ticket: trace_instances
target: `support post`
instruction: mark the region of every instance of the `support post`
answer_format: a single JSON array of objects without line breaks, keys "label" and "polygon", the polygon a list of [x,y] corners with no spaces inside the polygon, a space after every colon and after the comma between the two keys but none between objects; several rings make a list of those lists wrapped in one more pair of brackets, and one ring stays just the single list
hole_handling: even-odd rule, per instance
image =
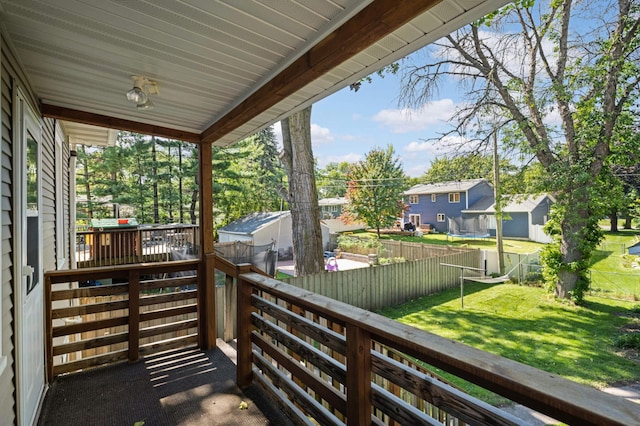
[{"label": "support post", "polygon": [[371,356],[371,339],[368,332],[352,324],[347,324],[346,329],[346,358],[347,375],[346,379],[347,393],[347,425],[352,426],[362,426],[371,424],[372,406],[372,399],[371,376],[372,371]]},{"label": "support post", "polygon": [[200,252],[200,264],[198,270],[198,332],[199,344],[202,349],[211,349],[216,347],[216,323],[215,300],[215,259],[213,235],[212,158],[212,142],[202,142],[199,146],[199,190]]}]

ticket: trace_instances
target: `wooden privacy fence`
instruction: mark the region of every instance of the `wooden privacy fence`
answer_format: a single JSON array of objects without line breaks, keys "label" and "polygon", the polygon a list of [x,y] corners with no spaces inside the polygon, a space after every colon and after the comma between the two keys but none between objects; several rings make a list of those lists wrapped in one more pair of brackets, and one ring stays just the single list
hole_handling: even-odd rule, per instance
[{"label": "wooden privacy fence", "polygon": [[440,263],[445,263],[478,268],[482,267],[481,262],[481,251],[474,249],[467,249],[436,257],[393,264],[342,271],[335,273],[322,273],[313,275],[282,279],[288,284],[323,295],[342,302],[368,310],[376,310],[389,306],[400,304],[408,300],[425,295],[439,292],[460,285],[460,272],[454,268],[442,267]]},{"label": "wooden privacy fence", "polygon": [[424,259],[441,256],[445,256],[453,254],[468,252],[471,249],[449,246],[408,242],[389,240],[380,240],[382,247],[382,252],[381,256],[387,258],[403,258],[407,260],[413,260]]}]

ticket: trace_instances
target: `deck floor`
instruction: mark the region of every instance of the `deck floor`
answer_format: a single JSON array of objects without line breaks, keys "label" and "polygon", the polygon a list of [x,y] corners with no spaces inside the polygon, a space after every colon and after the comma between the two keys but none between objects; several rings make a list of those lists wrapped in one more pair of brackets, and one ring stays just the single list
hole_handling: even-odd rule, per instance
[{"label": "deck floor", "polygon": [[[219,347],[213,350],[183,349],[149,356],[136,363],[121,363],[59,377],[54,382],[47,392],[39,420],[38,425],[138,425],[287,425],[292,423],[256,388],[252,386],[243,392],[235,384],[235,365]],[[244,400],[248,404],[246,409],[239,408]]]}]

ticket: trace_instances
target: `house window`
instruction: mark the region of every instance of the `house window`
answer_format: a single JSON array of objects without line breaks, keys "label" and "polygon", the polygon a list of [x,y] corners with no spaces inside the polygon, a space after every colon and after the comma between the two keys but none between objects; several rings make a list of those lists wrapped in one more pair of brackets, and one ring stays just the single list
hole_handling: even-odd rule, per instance
[{"label": "house window", "polygon": [[421,218],[420,214],[410,214],[409,217],[410,222],[413,223],[414,227],[417,228],[420,226],[421,222]]},{"label": "house window", "polygon": [[436,198],[437,198],[436,194],[431,194],[431,200],[432,202],[436,202]]},{"label": "house window", "polygon": [[437,216],[437,222],[445,222],[445,219],[446,217],[444,213],[438,213]]},{"label": "house window", "polygon": [[409,195],[409,204],[418,204],[419,202],[419,196],[417,195]]},{"label": "house window", "polygon": [[458,192],[456,193],[449,193],[449,203],[459,203],[460,201],[460,193]]}]

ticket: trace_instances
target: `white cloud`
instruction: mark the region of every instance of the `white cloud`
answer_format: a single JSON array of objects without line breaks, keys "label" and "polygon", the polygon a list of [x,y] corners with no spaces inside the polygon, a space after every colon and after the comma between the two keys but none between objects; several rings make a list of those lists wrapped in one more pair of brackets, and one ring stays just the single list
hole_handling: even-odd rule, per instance
[{"label": "white cloud", "polygon": [[450,99],[441,99],[441,100],[430,102],[418,109],[405,108],[403,109],[387,109],[379,111],[372,119],[391,129],[393,133],[406,133],[408,132],[424,130],[430,127],[438,126],[449,121],[454,113],[457,105]]},{"label": "white cloud", "polygon": [[316,158],[318,165],[318,167],[323,168],[330,163],[338,163],[342,162],[355,163],[360,161],[364,158],[362,154],[353,153],[349,153],[344,155],[317,155]]},{"label": "white cloud", "polygon": [[[334,137],[329,129],[312,123],[311,126],[311,134],[312,144],[314,147],[322,145],[330,144],[334,142]],[[277,122],[279,123],[275,123],[273,127],[275,136],[277,141],[278,147],[282,148],[282,131],[281,122]]]},{"label": "white cloud", "polygon": [[446,136],[439,140],[419,141],[413,141],[403,147],[403,151],[411,153],[422,153],[430,155],[443,154],[450,152],[455,148],[464,144],[467,140],[466,138],[459,136]]},{"label": "white cloud", "polygon": [[405,173],[410,177],[419,177],[423,175],[429,167],[430,162],[411,167],[405,168]]},{"label": "white cloud", "polygon": [[319,125],[311,123],[311,138],[313,147],[321,145],[330,144],[334,142],[334,137],[331,132],[328,128],[320,127]]}]

